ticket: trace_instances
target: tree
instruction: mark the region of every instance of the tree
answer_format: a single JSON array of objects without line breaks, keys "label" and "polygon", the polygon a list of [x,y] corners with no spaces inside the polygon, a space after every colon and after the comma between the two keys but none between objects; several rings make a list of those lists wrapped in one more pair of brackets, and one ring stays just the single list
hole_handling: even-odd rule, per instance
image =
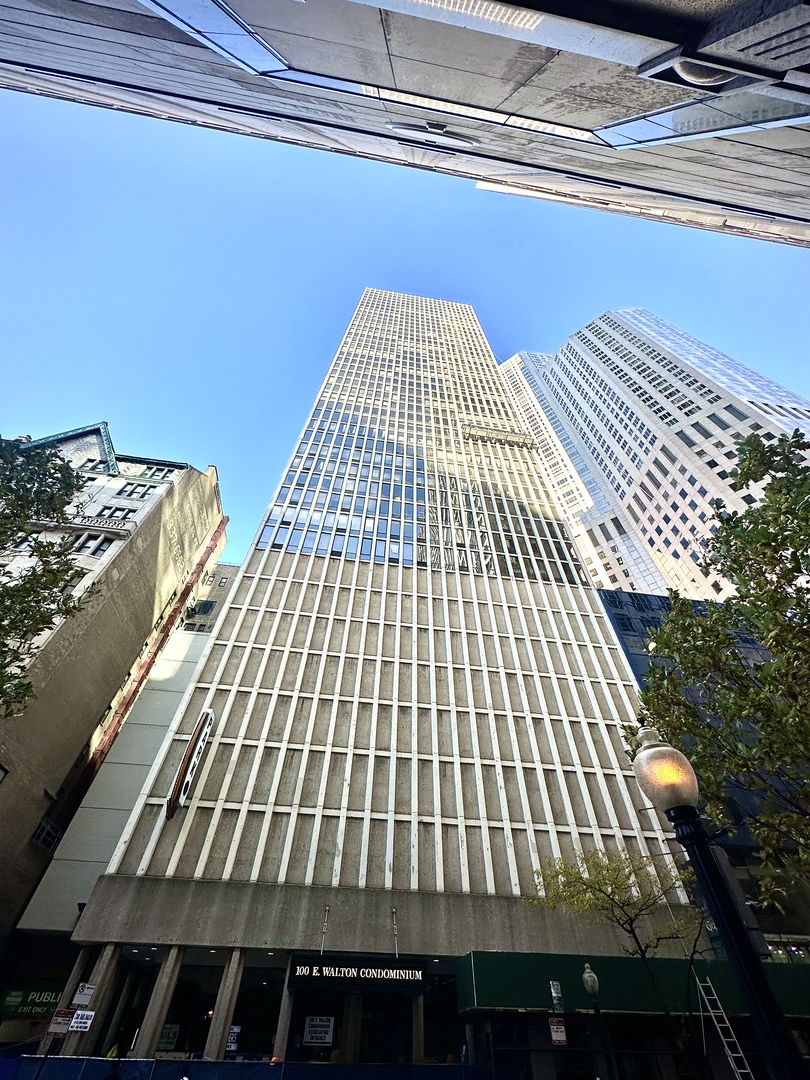
[{"label": "tree", "polygon": [[697,908],[685,905],[676,917],[669,910],[669,902],[682,878],[661,862],[657,866],[652,858],[624,850],[614,854],[597,851],[581,853],[573,860],[562,857],[545,864],[536,874],[540,894],[528,903],[546,907],[558,907],[570,913],[583,915],[599,923],[617,926],[633,943],[623,949],[628,955],[640,957],[645,963],[665,941],[678,940],[688,941],[693,953],[702,927],[702,918]]},{"label": "tree", "polygon": [[[651,634],[649,648],[655,658],[647,677],[641,720],[658,728],[663,736],[686,752],[696,769],[710,817],[730,827],[748,826],[766,867],[786,871],[788,881],[810,881],[810,469],[804,456],[810,445],[798,430],[769,444],[755,434],[739,442],[738,465],[731,477],[740,489],[764,482],[762,498],[743,512],[729,511],[718,500],[714,520],[715,531],[706,544],[706,563],[734,584],[737,593],[723,604],[696,606],[673,592],[671,613],[659,630]],[[628,739],[633,750],[633,731],[627,730]]]},{"label": "tree", "polygon": [[[0,439],[0,552],[4,554],[6,566],[0,567],[0,712],[6,717],[18,714],[34,694],[32,683],[26,676],[27,666],[36,649],[38,636],[78,610],[83,600],[73,596],[71,587],[77,572],[69,537],[50,540],[40,535],[45,529],[56,530],[69,519],[67,508],[85,482],[59,454],[55,447],[32,446],[20,440]],[[12,564],[7,557],[11,554],[16,556]]]}]

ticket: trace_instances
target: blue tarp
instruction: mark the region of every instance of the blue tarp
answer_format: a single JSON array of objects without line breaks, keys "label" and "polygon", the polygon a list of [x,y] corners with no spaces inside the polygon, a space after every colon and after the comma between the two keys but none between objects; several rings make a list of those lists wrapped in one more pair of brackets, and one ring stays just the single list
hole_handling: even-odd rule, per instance
[{"label": "blue tarp", "polygon": [[[0,1072],[0,1080],[492,1080],[492,1069],[479,1066],[441,1065],[355,1065],[292,1063],[274,1065],[264,1062],[211,1061],[162,1059],[155,1060],[72,1057],[55,1056],[46,1058],[28,1056],[0,1063],[0,1067],[9,1066],[11,1071]],[[498,1080],[517,1080],[517,1071],[498,1068]]]}]

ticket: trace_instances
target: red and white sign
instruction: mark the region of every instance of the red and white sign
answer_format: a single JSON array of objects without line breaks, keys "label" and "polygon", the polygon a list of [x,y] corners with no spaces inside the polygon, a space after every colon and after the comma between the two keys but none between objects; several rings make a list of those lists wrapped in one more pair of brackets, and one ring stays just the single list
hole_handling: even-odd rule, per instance
[{"label": "red and white sign", "polygon": [[74,1014],[74,1009],[66,1009],[62,1010],[56,1010],[52,1017],[48,1028],[46,1034],[56,1038],[64,1038],[70,1029]]},{"label": "red and white sign", "polygon": [[567,1046],[567,1039],[565,1027],[563,1019],[556,1017],[550,1017],[549,1021],[552,1045],[557,1046]]}]

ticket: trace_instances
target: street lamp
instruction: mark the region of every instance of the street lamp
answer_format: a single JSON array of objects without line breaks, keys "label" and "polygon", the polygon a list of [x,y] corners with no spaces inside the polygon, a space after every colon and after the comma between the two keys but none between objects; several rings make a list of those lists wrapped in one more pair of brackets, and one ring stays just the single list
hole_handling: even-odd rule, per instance
[{"label": "street lamp", "polygon": [[612,1053],[607,1040],[598,998],[599,990],[599,980],[589,963],[585,963],[582,979],[584,988],[592,1000],[599,1035],[599,1039],[606,1062],[610,1079],[614,1080],[615,1076]]},{"label": "street lamp", "polygon": [[712,843],[702,825],[696,807],[699,791],[695,772],[686,756],[662,740],[657,729],[643,726],[638,733],[640,748],[632,765],[641,790],[655,807],[663,812],[674,827],[676,837],[686,851],[709,912],[717,927],[746,1003],[771,1080],[792,1080],[807,1076],[806,1066],[766,975],[762,962],[739,910],[725,871],[718,860]]}]

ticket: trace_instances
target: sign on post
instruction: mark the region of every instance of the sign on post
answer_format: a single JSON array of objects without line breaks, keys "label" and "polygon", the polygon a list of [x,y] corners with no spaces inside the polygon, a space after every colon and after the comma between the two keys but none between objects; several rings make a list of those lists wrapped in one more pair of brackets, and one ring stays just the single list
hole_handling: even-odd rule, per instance
[{"label": "sign on post", "polygon": [[63,1038],[68,1034],[74,1015],[74,1009],[65,1009],[63,1010],[56,1010],[51,1019],[46,1035],[56,1038]]},{"label": "sign on post", "polygon": [[567,1039],[564,1020],[557,1017],[549,1017],[552,1046],[567,1046]]},{"label": "sign on post", "polygon": [[95,984],[79,983],[77,986],[72,998],[71,1004],[79,1008],[88,1006],[90,1003],[96,988]]},{"label": "sign on post", "polygon": [[557,981],[551,980],[549,984],[553,1009],[555,1013],[564,1013],[564,1005],[561,988],[561,984]]},{"label": "sign on post", "polygon": [[238,1037],[241,1030],[241,1025],[231,1025],[229,1030],[225,1050],[233,1052],[238,1050]]},{"label": "sign on post", "polygon": [[304,1045],[331,1045],[333,1035],[334,1017],[324,1016],[306,1016],[303,1041]]},{"label": "sign on post", "polygon": [[85,1010],[75,1010],[73,1017],[69,1027],[69,1031],[88,1031],[95,1015],[95,1011]]}]

